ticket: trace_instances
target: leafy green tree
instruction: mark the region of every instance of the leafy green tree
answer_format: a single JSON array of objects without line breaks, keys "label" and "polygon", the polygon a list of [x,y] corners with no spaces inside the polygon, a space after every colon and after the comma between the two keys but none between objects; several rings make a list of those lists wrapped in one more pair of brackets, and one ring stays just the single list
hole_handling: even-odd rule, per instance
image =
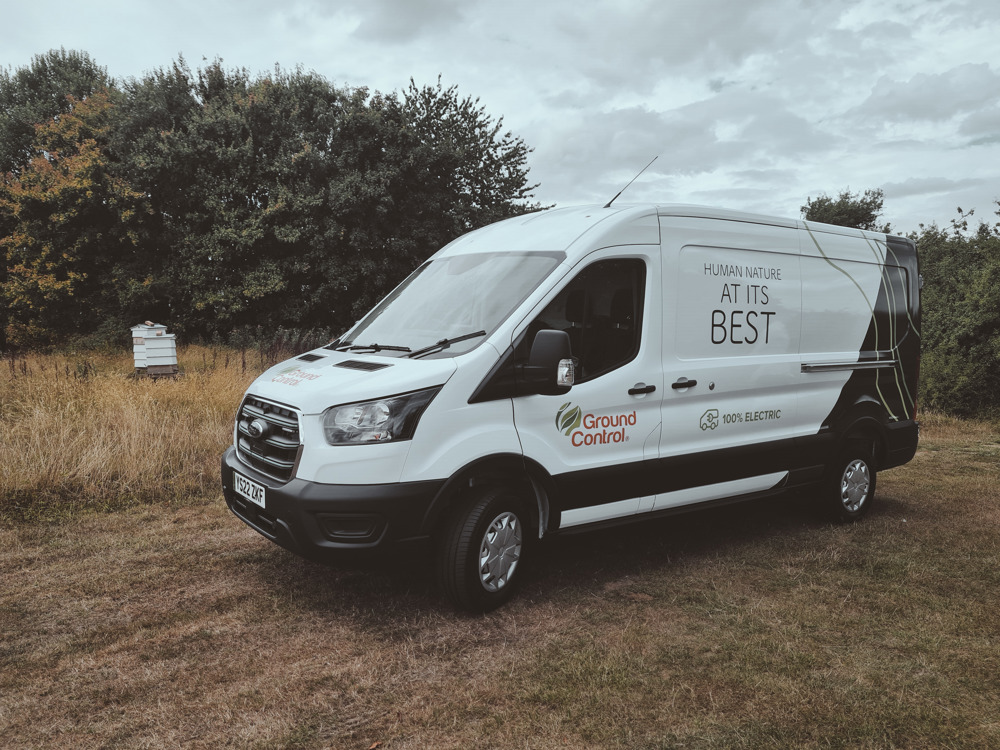
[{"label": "leafy green tree", "polygon": [[68,111],[35,127],[34,157],[15,175],[8,172],[0,183],[0,213],[10,217],[12,230],[0,239],[8,269],[2,294],[8,315],[6,327],[9,342],[14,346],[27,347],[50,343],[67,334],[88,332],[106,318],[120,319],[118,284],[142,262],[135,256],[143,214],[148,211],[143,197],[110,171],[102,146],[113,108],[111,94],[100,90],[83,100],[68,98]]},{"label": "leafy green tree", "polygon": [[422,261],[457,235],[500,218],[529,210],[526,159],[528,150],[520,140],[505,132],[472,100],[460,98],[454,89],[411,87],[403,96],[371,94],[365,89],[337,89],[316,74],[276,69],[271,75],[252,80],[245,71],[226,71],[218,61],[193,75],[183,62],[126,85],[128,117],[124,118],[118,146],[131,181],[148,195],[164,225],[157,235],[164,266],[158,292],[169,306],[172,325],[199,335],[251,326],[344,329]]},{"label": "leafy green tree", "polygon": [[924,228],[916,235],[924,284],[922,295],[923,322],[922,329],[921,398],[929,407],[960,416],[997,417],[1000,413],[1000,233],[997,226],[983,222],[970,230],[968,224],[969,214],[959,210],[959,218],[953,221],[950,230],[943,230],[934,225]]},{"label": "leafy green tree", "polygon": [[[0,179],[10,182],[33,158],[32,145],[37,124],[52,121],[58,114],[67,112],[70,106],[67,97],[72,96],[79,100],[111,84],[105,70],[99,67],[84,53],[61,49],[34,56],[30,65],[12,72],[7,69],[0,70]],[[14,229],[15,219],[0,207],[0,237],[8,237]],[[0,311],[0,351],[6,350],[7,310],[5,306]],[[8,276],[8,258],[0,253],[0,291],[6,287]]]},{"label": "leafy green tree", "polygon": [[331,209],[347,229],[337,267],[327,267],[328,278],[340,282],[338,314],[327,321],[339,329],[351,324],[431,254],[461,234],[493,222],[540,208],[528,202],[535,186],[528,183],[527,147],[522,140],[503,130],[502,121],[491,118],[475,99],[459,97],[456,87],[430,86],[418,87],[413,81],[402,95],[371,95],[364,106],[348,110],[336,169],[330,177]]},{"label": "leafy green tree", "polygon": [[171,68],[127,84],[129,116],[124,118],[117,142],[124,167],[136,184],[148,194],[162,225],[154,240],[162,266],[157,292],[173,324],[181,330],[205,334],[251,325],[273,326],[302,320],[306,303],[302,292],[316,275],[310,256],[330,240],[328,175],[332,143],[338,131],[347,97],[313,74],[276,72],[273,76],[251,81],[245,71],[226,72],[218,61],[194,75],[181,60]]},{"label": "leafy green tree", "polygon": [[[17,346],[83,330],[84,310],[100,314],[110,328],[153,317],[188,335],[215,336],[246,329],[344,329],[432,253],[462,232],[534,208],[527,178],[527,147],[473,100],[439,84],[392,94],[337,88],[315,73],[280,70],[253,79],[245,70],[226,70],[218,60],[193,73],[183,60],[112,89],[88,88],[88,80],[107,80],[84,54],[60,52],[36,59],[34,67],[4,79],[16,105],[3,110],[10,148],[0,196],[0,220],[8,277],[1,280],[11,317],[9,329]],[[60,108],[42,106],[45,81],[56,91],[78,84],[81,95],[62,96]],[[23,91],[36,91],[33,107],[20,107]],[[16,138],[20,124],[33,122],[30,139]]]},{"label": "leafy green tree", "polygon": [[407,123],[417,134],[421,150],[426,152],[423,178],[435,182],[434,189],[438,196],[446,201],[434,207],[451,222],[448,233],[460,233],[539,207],[527,203],[537,185],[529,185],[527,180],[529,147],[522,140],[503,128],[503,118],[494,120],[474,98],[460,97],[455,86],[444,88],[439,80],[436,86],[418,87],[412,80],[403,95],[402,103]]},{"label": "leafy green tree", "polygon": [[34,141],[36,124],[47,122],[70,109],[67,96],[79,101],[98,91],[110,88],[113,84],[105,69],[99,66],[84,52],[61,49],[34,56],[30,64],[15,71],[0,70],[0,173],[17,172],[33,158],[32,145]]},{"label": "leafy green tree", "polygon": [[852,193],[846,188],[836,199],[823,194],[815,199],[807,198],[806,204],[801,207],[801,215],[806,220],[878,232],[891,233],[890,223],[880,223],[883,210],[884,196],[882,189],[868,189],[861,193]]}]

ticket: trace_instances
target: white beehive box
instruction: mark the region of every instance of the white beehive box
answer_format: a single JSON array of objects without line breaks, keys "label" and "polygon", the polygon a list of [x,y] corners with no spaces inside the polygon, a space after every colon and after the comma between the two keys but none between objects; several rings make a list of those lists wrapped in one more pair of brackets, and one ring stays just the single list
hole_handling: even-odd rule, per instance
[{"label": "white beehive box", "polygon": [[173,375],[178,372],[175,335],[166,333],[166,326],[147,322],[131,327],[133,343],[135,370],[150,375]]}]

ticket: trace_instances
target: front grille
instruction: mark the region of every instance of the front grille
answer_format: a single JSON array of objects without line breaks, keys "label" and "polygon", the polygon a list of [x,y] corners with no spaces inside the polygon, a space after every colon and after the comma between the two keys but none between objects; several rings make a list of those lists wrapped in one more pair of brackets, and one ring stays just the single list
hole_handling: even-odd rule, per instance
[{"label": "front grille", "polygon": [[237,416],[236,425],[238,455],[243,462],[260,472],[281,481],[291,480],[300,449],[299,421],[297,413],[291,408],[248,395],[241,406]]}]

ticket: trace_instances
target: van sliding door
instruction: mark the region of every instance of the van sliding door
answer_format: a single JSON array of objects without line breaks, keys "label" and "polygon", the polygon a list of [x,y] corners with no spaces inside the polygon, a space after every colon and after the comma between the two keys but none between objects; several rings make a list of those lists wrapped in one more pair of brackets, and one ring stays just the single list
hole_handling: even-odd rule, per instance
[{"label": "van sliding door", "polygon": [[788,456],[782,454],[788,440],[805,433],[799,418],[801,292],[799,238],[794,228],[730,221],[673,217],[662,219],[664,292],[663,365],[665,379],[659,464],[661,480],[654,507],[659,509],[771,489],[786,480]]}]

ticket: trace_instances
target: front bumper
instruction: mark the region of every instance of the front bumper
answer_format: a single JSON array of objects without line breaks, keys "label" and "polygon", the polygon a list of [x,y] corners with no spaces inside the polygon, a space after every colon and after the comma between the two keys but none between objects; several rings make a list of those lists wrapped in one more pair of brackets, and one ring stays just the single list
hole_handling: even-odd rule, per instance
[{"label": "front bumper", "polygon": [[[425,541],[429,535],[426,520],[432,503],[445,481],[358,485],[323,484],[296,479],[283,484],[274,481],[240,462],[232,445],[223,455],[221,469],[224,496],[231,511],[260,534],[287,549],[306,558],[323,561],[372,552],[405,543]],[[234,470],[265,487],[265,508],[261,508],[235,492],[233,478]]]}]

